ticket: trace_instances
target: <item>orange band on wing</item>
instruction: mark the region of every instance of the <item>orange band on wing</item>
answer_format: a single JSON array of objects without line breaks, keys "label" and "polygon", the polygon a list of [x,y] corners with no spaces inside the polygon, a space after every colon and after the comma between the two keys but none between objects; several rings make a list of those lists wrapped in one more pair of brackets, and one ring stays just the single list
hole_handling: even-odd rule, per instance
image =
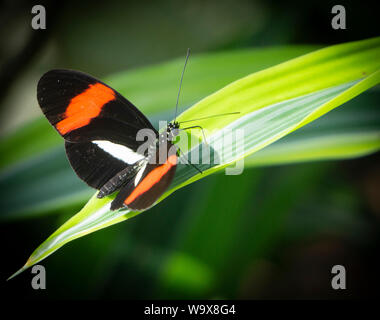
[{"label": "orange band on wing", "polygon": [[64,119],[57,123],[56,128],[61,134],[65,134],[71,131],[87,125],[91,120],[99,115],[104,105],[115,98],[115,94],[113,90],[106,86],[100,83],[92,84],[85,91],[71,99],[70,103],[66,110]]},{"label": "orange band on wing", "polygon": [[161,180],[161,179],[177,162],[177,155],[171,155],[164,164],[156,168],[149,173],[133,191],[126,199],[124,202],[127,205],[134,201],[138,197],[153,187],[157,183]]}]

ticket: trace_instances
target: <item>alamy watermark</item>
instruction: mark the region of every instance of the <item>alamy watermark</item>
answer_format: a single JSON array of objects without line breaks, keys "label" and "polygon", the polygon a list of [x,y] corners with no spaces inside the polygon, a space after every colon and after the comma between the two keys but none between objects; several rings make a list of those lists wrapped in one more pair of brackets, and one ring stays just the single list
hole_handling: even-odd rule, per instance
[{"label": "alamy watermark", "polygon": [[37,275],[33,276],[31,283],[32,288],[36,290],[42,289],[46,289],[46,271],[44,266],[40,265],[34,265],[31,270],[32,274],[36,274]]},{"label": "alamy watermark", "polygon": [[179,158],[178,162],[182,164],[189,164],[202,166],[205,170],[214,166],[231,164],[231,166],[225,168],[226,175],[238,175],[242,173],[244,169],[244,152],[245,148],[244,129],[239,129],[233,130],[229,129],[217,130],[210,132],[206,129],[202,129],[203,142],[194,132],[201,129],[181,130],[180,128],[173,136],[174,145],[166,143],[169,139],[165,135],[165,131],[168,125],[166,121],[159,121],[160,132],[164,133],[158,136],[158,142],[156,134],[153,130],[146,128],[139,130],[136,137],[136,141],[142,142],[141,143],[136,153],[156,155],[148,158],[148,163],[155,163],[164,164],[171,155],[179,154]]},{"label": "alamy watermark", "polygon": [[334,276],[332,278],[331,283],[331,287],[335,290],[342,290],[346,289],[346,270],[344,266],[342,265],[334,265],[332,268],[331,272]]},{"label": "alamy watermark", "polygon": [[334,30],[345,29],[346,29],[346,11],[344,6],[342,5],[334,5],[331,10],[331,13],[334,14],[334,15],[331,21],[331,25]]},{"label": "alamy watermark", "polygon": [[44,6],[42,5],[34,5],[31,10],[31,12],[34,16],[32,18],[31,23],[31,27],[35,30],[46,29],[46,10]]}]

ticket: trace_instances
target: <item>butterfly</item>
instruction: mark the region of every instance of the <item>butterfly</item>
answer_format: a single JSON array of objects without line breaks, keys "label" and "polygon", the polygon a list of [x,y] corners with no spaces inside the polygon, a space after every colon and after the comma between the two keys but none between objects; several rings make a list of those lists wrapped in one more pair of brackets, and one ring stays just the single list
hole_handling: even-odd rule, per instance
[{"label": "butterfly", "polygon": [[[151,207],[170,185],[175,174],[178,160],[178,151],[171,141],[178,133],[179,124],[175,121],[169,124],[165,132],[159,133],[150,122],[134,105],[115,90],[93,77],[82,72],[62,69],[49,71],[42,76],[38,83],[37,90],[37,99],[42,110],[47,119],[64,139],[66,152],[69,161],[76,174],[91,187],[99,190],[97,197],[102,198],[120,190],[111,204],[111,210],[127,207],[132,210],[143,210]],[[139,151],[142,142],[135,139],[140,129],[149,129],[154,136],[153,143],[143,151]],[[164,161],[159,161],[160,154],[159,150],[164,150]]]},{"label": "butterfly", "polygon": [[[111,211],[126,207],[132,210],[144,210],[152,206],[167,189],[173,180],[176,171],[180,150],[172,142],[179,132],[180,124],[176,119],[168,124],[165,132],[159,133],[150,122],[134,105],[115,90],[90,75],[74,70],[57,69],[49,71],[42,76],[37,85],[37,99],[42,111],[48,120],[64,139],[66,152],[69,162],[79,178],[86,182],[89,186],[99,190],[97,197],[102,198],[115,192],[120,191],[111,203]],[[141,130],[148,130],[151,135],[151,140],[147,145],[137,138]],[[185,69],[190,53],[188,49],[181,77],[175,111],[177,116],[179,98]],[[221,116],[237,114],[241,112],[232,112],[183,121],[181,123]],[[183,130],[196,128],[202,130],[203,140],[207,143],[203,128],[198,125],[180,129]],[[185,158],[188,164],[201,173],[200,169]]]}]

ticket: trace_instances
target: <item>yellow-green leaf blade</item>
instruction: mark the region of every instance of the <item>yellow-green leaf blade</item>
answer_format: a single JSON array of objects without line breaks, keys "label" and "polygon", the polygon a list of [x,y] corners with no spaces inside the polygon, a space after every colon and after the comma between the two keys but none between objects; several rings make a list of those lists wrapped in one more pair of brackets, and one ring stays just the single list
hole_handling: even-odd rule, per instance
[{"label": "yellow-green leaf blade", "polygon": [[[380,82],[380,38],[377,38],[323,49],[272,68],[259,72],[237,81],[201,101],[181,115],[178,120],[182,121],[215,113],[238,111],[242,112],[240,119],[232,119],[228,117],[202,120],[202,126],[210,131],[219,130],[211,136],[211,146],[217,150],[217,145],[213,143],[222,137],[222,130],[228,129],[233,130],[244,129],[245,143],[243,152],[236,154],[227,154],[224,162],[208,170],[202,175],[196,175],[192,169],[180,165],[174,183],[160,200],[166,197],[177,189],[197,180],[261,149],[337,107]],[[137,214],[124,211],[109,212],[110,198],[99,200],[93,197],[81,212],[68,221],[34,252],[28,266],[39,261],[69,241],[126,219]]]}]

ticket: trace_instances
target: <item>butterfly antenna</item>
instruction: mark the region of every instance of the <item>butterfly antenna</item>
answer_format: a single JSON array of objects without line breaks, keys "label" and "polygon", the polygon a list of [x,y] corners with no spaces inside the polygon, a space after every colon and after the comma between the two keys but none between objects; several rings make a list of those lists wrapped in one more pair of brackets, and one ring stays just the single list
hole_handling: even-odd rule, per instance
[{"label": "butterfly antenna", "polygon": [[178,108],[179,99],[181,90],[182,84],[183,79],[186,66],[189,58],[190,52],[190,48],[188,48],[187,51],[185,63],[183,68],[181,77],[180,82],[179,89],[177,97],[175,112],[174,123],[176,120],[176,119]]},{"label": "butterfly antenna", "polygon": [[217,117],[226,116],[231,115],[240,114],[240,112],[232,112],[228,113],[218,114],[215,115],[207,116],[199,118],[183,121],[179,122],[181,123],[185,123],[195,121],[207,119]]}]

